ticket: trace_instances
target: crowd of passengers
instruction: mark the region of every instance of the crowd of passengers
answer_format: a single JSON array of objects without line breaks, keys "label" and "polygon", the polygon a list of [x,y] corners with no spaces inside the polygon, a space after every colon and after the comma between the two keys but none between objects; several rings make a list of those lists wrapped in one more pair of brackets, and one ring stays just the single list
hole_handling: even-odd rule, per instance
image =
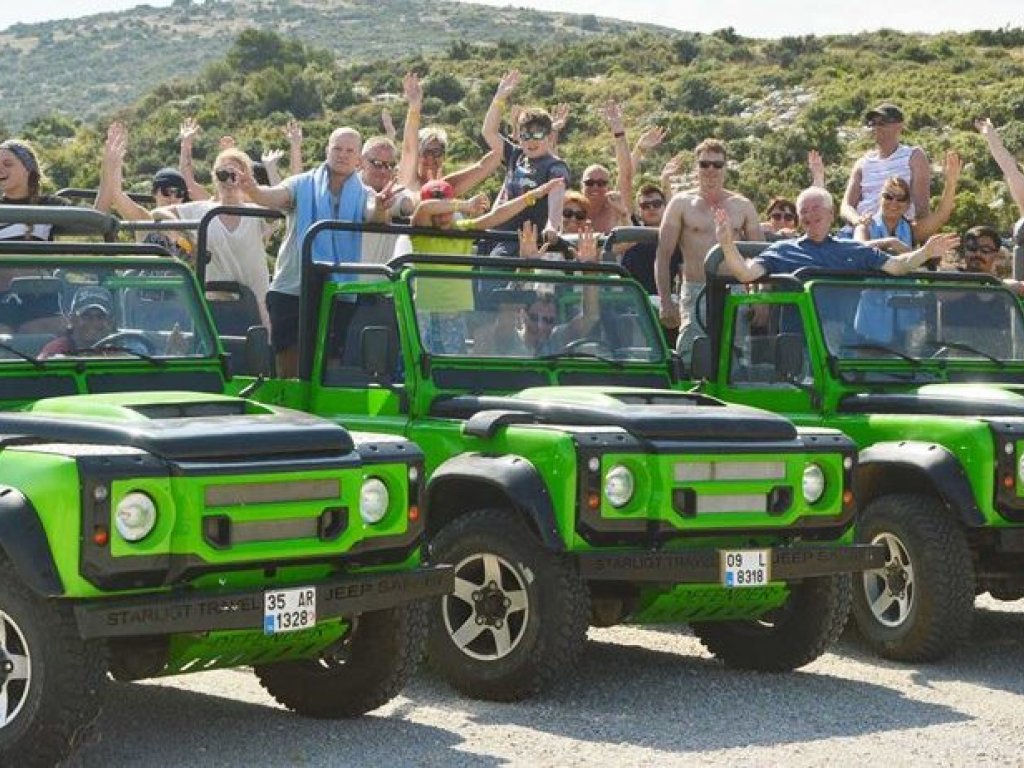
[{"label": "crowd of passengers", "polygon": [[[622,226],[659,227],[657,241],[615,246],[617,259],[652,296],[667,336],[685,354],[696,331],[695,304],[704,280],[703,258],[712,246],[722,245],[726,267],[740,282],[805,266],[904,273],[935,261],[997,276],[1004,272],[1001,234],[988,226],[973,226],[962,235],[939,232],[953,212],[962,159],[953,151],[945,154],[942,193],[935,211],[930,204],[931,165],[922,148],[901,143],[905,114],[894,103],[879,104],[863,116],[875,142],[853,165],[838,212],[842,227],[835,232],[836,206],[825,186],[824,162],[817,152],[808,153],[811,184],[793,200],[773,198],[762,219],[747,196],[727,188],[728,156],[726,143],[709,137],[694,149],[693,182],[682,189],[672,187],[684,165],[678,154],[662,167],[659,182],[637,183],[645,155],[666,140],[666,130],[649,128],[630,147],[621,106],[611,101],[600,109],[614,145],[615,165],[589,164],[579,176],[579,189],[572,189],[572,171],[557,151],[558,138],[571,114],[565,104],[552,111],[512,104],[520,73],[512,71],[502,76],[485,116],[481,132],[489,150],[474,163],[458,170],[444,167],[449,137],[440,125],[421,126],[422,87],[415,73],[402,81],[407,110],[400,147],[389,114],[382,115],[386,134],[364,139],[353,127],[339,127],[330,135],[321,165],[302,171],[302,127],[293,120],[286,127],[290,176],[278,170],[284,151],[266,152],[257,163],[225,136],[212,165],[212,191],[196,181],[191,150],[200,126],[190,118],[181,125],[178,167],[161,169],[151,180],[155,207],[147,210],[124,191],[123,166],[130,138],[124,125],[115,121],[107,131],[95,208],[131,220],[198,220],[215,206],[261,206],[285,213],[285,229],[271,275],[265,248],[273,227],[259,218],[222,214],[209,226],[207,281],[233,281],[251,289],[270,333],[279,375],[295,375],[299,317],[300,245],[303,234],[314,222],[331,219],[370,223],[401,221],[439,230],[436,236],[341,232],[315,239],[313,259],[327,264],[354,260],[382,264],[400,252],[471,254],[474,240],[444,236],[444,230],[500,230],[519,235],[488,246],[491,255],[597,260],[596,238]],[[29,143],[11,138],[0,144],[0,203],[16,205],[66,205],[69,201],[41,192],[43,173]],[[1024,174],[988,119],[975,124],[1003,173],[1018,209],[1024,216]],[[195,248],[194,232],[149,233],[181,259],[191,262]],[[0,223],[0,239],[53,239],[50,226]],[[535,303],[521,308],[518,322],[535,336],[548,296],[534,296]],[[734,241],[774,241],[756,260],[744,261]],[[505,178],[495,200],[472,191],[501,168]],[[963,264],[952,259],[962,245]],[[1020,294],[1022,284],[1007,281]]]}]

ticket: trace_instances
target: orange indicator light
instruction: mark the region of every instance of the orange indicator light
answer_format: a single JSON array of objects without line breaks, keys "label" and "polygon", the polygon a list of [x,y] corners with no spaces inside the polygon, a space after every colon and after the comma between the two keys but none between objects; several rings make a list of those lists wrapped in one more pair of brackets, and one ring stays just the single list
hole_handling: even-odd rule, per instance
[{"label": "orange indicator light", "polygon": [[109,540],[109,534],[106,528],[102,526],[95,526],[93,534],[93,540],[96,545],[101,546],[106,546]]}]

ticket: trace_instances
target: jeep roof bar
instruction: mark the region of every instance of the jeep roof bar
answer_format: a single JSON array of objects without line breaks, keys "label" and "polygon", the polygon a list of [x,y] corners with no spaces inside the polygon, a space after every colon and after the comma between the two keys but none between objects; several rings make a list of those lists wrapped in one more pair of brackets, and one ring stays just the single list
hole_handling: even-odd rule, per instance
[{"label": "jeep roof bar", "polygon": [[66,242],[16,241],[0,241],[0,255],[61,255],[120,256],[157,256],[163,259],[174,260],[170,253],[161,246],[154,244],[103,242]]},{"label": "jeep roof bar", "polygon": [[[81,188],[67,187],[59,190],[54,194],[58,197],[62,197],[71,200],[81,200],[93,202],[98,194],[98,190]],[[127,195],[133,201],[142,205],[151,206],[155,204],[155,199],[153,194],[128,192]]]},{"label": "jeep roof bar", "polygon": [[555,261],[536,258],[527,259],[511,257],[469,256],[442,254],[406,254],[389,260],[388,266],[396,270],[406,266],[419,264],[471,266],[502,269],[538,269],[550,271],[573,272],[594,272],[628,277],[632,276],[624,268],[617,264],[602,262]]},{"label": "jeep roof bar", "polygon": [[61,234],[98,235],[110,241],[115,237],[118,227],[118,219],[90,208],[73,206],[31,206],[1,205],[0,210],[0,223],[35,225],[47,224],[58,227],[62,230]]}]

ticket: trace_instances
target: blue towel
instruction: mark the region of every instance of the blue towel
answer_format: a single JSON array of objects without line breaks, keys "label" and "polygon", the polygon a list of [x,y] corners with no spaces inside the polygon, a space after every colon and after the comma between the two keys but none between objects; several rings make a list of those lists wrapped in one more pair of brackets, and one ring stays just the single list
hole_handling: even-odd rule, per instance
[{"label": "blue towel", "polygon": [[[344,183],[336,201],[332,197],[329,185],[330,175],[326,162],[301,179],[296,188],[296,232],[304,234],[313,223],[324,220],[340,220],[360,223],[364,221],[368,191],[357,173],[352,173]],[[327,231],[317,236],[314,242],[312,254],[314,263],[329,264],[356,263],[361,260],[361,232]]]},{"label": "blue towel", "polygon": [[895,236],[907,246],[913,249],[913,231],[910,222],[905,218],[901,218],[896,227],[894,232],[889,231],[882,217],[881,211],[871,219],[869,230],[869,239],[878,239]]}]

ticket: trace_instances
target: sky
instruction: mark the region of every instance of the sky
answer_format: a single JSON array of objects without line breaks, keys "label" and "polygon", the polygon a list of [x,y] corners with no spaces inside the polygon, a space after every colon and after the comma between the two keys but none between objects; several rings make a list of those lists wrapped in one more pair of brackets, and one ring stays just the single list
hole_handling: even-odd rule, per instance
[{"label": "sky", "polygon": [[[485,5],[525,7],[541,10],[586,13],[657,24],[684,30],[706,32],[731,26],[741,35],[749,37],[779,37],[785,35],[852,33],[884,27],[904,31],[937,32],[941,31],[1024,26],[1024,2],[1020,0],[899,0],[890,4],[837,2],[828,0],[599,0],[475,0]],[[138,0],[34,0],[28,4],[6,0],[0,22],[5,27],[20,22],[29,23],[124,9],[139,5]],[[150,6],[168,6],[171,0],[150,0]],[[877,11],[884,6],[884,14]]]}]

